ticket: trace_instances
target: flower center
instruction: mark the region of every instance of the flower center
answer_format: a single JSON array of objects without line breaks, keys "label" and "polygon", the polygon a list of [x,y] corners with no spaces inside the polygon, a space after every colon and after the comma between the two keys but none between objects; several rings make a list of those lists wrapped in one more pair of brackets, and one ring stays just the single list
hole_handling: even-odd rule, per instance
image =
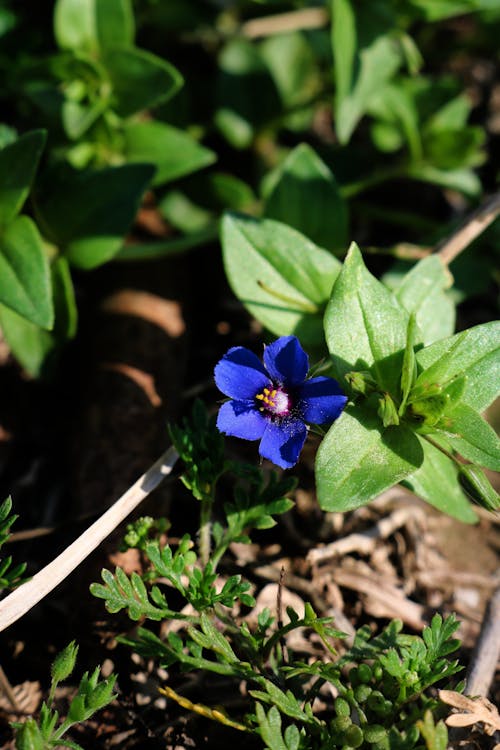
[{"label": "flower center", "polygon": [[256,398],[262,405],[258,407],[261,412],[266,412],[272,415],[280,417],[288,415],[291,408],[291,399],[287,392],[280,387],[270,389],[265,387],[262,392],[256,395]]}]

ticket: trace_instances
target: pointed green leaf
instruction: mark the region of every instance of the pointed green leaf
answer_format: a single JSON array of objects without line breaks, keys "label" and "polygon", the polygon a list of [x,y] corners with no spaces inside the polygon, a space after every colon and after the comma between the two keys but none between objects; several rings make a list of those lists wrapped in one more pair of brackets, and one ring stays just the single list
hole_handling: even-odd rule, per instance
[{"label": "pointed green leaf", "polygon": [[4,146],[0,151],[0,225],[5,225],[12,221],[20,210],[28,195],[46,139],[46,130],[35,130],[24,134],[12,142]]},{"label": "pointed green leaf", "polygon": [[476,411],[466,404],[460,403],[451,411],[446,413],[443,420],[443,429],[447,442],[466,459],[496,471],[500,471],[500,441],[495,431]]},{"label": "pointed green leaf", "polygon": [[44,372],[44,366],[49,356],[55,347],[55,341],[52,334],[36,325],[0,303],[0,327],[7,342],[14,356],[28,373],[34,377],[40,377]]},{"label": "pointed green leaf", "polygon": [[370,370],[377,383],[399,401],[401,371],[406,341],[408,314],[398,303],[393,294],[366,269],[359,248],[353,243],[344,262],[343,268],[335,284],[325,314],[324,322],[326,339],[332,359],[335,374],[342,384],[346,373],[355,370]]},{"label": "pointed green leaf", "polygon": [[70,264],[85,269],[91,269],[109,260],[118,253],[123,243],[123,239],[135,216],[143,193],[150,183],[154,170],[150,165],[129,164],[123,166],[72,174],[55,182],[52,191],[48,190],[39,195],[38,212],[46,232],[56,244],[61,247]]},{"label": "pointed green leaf", "polygon": [[295,228],[319,245],[329,249],[345,249],[347,242],[347,208],[344,200],[341,196],[334,176],[328,167],[308,144],[302,143],[292,150],[278,170],[273,175],[267,186],[269,191],[266,202],[265,214],[270,218],[275,219]]},{"label": "pointed green leaf", "polygon": [[54,317],[50,272],[48,260],[37,227],[31,219],[25,216],[21,216],[14,219],[6,228],[0,238],[0,302],[35,324],[47,329],[52,328]]},{"label": "pointed green leaf", "polygon": [[116,46],[106,50],[103,56],[103,61],[111,81],[113,108],[122,117],[127,117],[135,113],[167,101],[179,90],[183,82],[182,76],[171,64],[147,51],[124,46]]},{"label": "pointed green leaf", "polygon": [[416,381],[415,387],[425,391],[426,387],[435,383],[443,385],[455,378],[465,374],[467,379],[462,401],[480,413],[487,408],[500,393],[500,321],[495,321],[476,326],[444,340],[439,341],[419,351],[416,356],[419,368],[423,370]]},{"label": "pointed green leaf", "polygon": [[234,35],[221,51],[218,62],[219,69],[216,87],[217,110],[215,116],[215,124],[227,141],[236,148],[247,148],[255,136],[255,131],[282,111],[278,92],[269,70],[257,46],[249,40]]},{"label": "pointed green leaf", "polygon": [[466,493],[472,500],[488,510],[495,511],[500,509],[500,496],[495,490],[488,479],[484,471],[478,466],[474,464],[462,464],[459,468],[459,480],[462,487]]},{"label": "pointed green leaf", "polygon": [[54,31],[57,43],[61,49],[94,53],[113,45],[132,45],[134,37],[134,20],[130,0],[107,0],[103,2],[99,0],[57,0],[54,13]]},{"label": "pointed green leaf", "polygon": [[106,3],[101,0],[92,0],[94,5],[95,23],[99,48],[105,50],[117,45],[132,46],[134,41],[135,32],[133,11],[132,7],[131,0],[106,0]]},{"label": "pointed green leaf", "polygon": [[282,735],[281,726],[282,722],[279,710],[273,705],[266,716],[264,707],[259,703],[256,703],[255,707],[257,719],[259,726],[259,732],[265,744],[266,749],[273,750],[288,750],[287,746],[284,741]]},{"label": "pointed green leaf", "polygon": [[95,36],[94,0],[57,0],[54,12],[54,32],[58,45],[62,49],[93,51],[96,47]]},{"label": "pointed green leaf", "polygon": [[229,214],[224,217],[222,228],[222,238],[224,265],[229,282],[234,292],[251,313],[276,335],[285,335],[294,333],[301,338],[305,346],[320,346],[324,340],[322,329],[322,307],[327,301],[334,281],[341,267],[338,260],[290,227],[272,220],[259,220],[239,215]]},{"label": "pointed green leaf", "polygon": [[183,131],[158,121],[149,122],[131,122],[126,124],[124,130],[124,151],[128,162],[151,163],[157,168],[152,184],[159,185],[179,178],[212,164],[216,159],[216,154],[203,146]]},{"label": "pointed green leaf", "polygon": [[417,372],[415,354],[414,349],[415,345],[416,321],[415,314],[412,312],[408,321],[407,338],[403,361],[403,366],[401,378],[401,403],[398,411],[399,417],[404,414],[407,398],[415,380]]},{"label": "pointed green leaf", "polygon": [[423,438],[420,438],[424,456],[424,462],[419,469],[401,483],[416,494],[441,511],[465,523],[474,523],[478,520],[470,503],[465,496],[460,487],[456,465],[440,451]]},{"label": "pointed green leaf", "polygon": [[332,43],[334,58],[334,70],[336,87],[335,110],[335,125],[340,142],[344,144],[348,142],[357,124],[368,108],[371,97],[396,73],[402,62],[402,52],[394,42],[391,32],[394,21],[384,13],[379,13],[379,8],[373,3],[356,5],[350,0],[333,0],[332,13]]},{"label": "pointed green leaf", "polygon": [[68,262],[65,257],[59,256],[51,265],[53,295],[55,313],[55,317],[53,333],[58,340],[63,342],[74,337],[77,330],[78,314],[75,297],[75,293]]},{"label": "pointed green leaf", "polygon": [[404,276],[400,285],[395,293],[397,299],[409,313],[415,313],[418,326],[422,334],[422,340],[425,346],[453,334],[455,323],[455,310],[453,302],[443,291],[451,286],[452,278],[437,256],[430,256],[420,261]]},{"label": "pointed green leaf", "polygon": [[349,407],[332,426],[319,447],[316,460],[316,475],[318,502],[323,510],[342,512],[365,504],[415,471],[422,464],[423,454],[418,438],[404,426],[383,428],[375,412],[365,406],[354,405]]}]

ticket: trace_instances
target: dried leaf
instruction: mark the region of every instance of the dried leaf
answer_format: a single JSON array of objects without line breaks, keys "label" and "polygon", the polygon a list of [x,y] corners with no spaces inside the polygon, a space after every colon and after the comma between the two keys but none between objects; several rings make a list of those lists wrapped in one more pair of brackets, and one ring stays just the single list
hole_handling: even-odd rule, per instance
[{"label": "dried leaf", "polygon": [[454,691],[444,690],[439,690],[439,696],[440,700],[454,708],[464,711],[464,713],[455,713],[450,715],[446,720],[446,725],[454,727],[461,727],[470,726],[476,723],[481,722],[486,725],[484,730],[489,734],[493,734],[495,730],[500,730],[500,717],[498,710],[494,704],[484,697],[470,698]]}]

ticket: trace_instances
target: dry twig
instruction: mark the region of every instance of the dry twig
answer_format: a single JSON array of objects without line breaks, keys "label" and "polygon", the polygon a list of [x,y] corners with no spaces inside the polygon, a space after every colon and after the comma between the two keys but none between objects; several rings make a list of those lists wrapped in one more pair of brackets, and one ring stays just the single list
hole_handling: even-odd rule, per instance
[{"label": "dry twig", "polygon": [[311,564],[319,564],[338,556],[342,556],[354,552],[367,555],[373,552],[378,540],[388,538],[396,530],[406,525],[409,519],[423,520],[425,516],[424,510],[416,506],[410,506],[397,509],[389,516],[381,519],[375,526],[362,532],[351,534],[321,548],[312,549],[306,557]]},{"label": "dry twig", "polygon": [[500,586],[498,586],[490,600],[486,610],[480,635],[466,676],[467,692],[472,695],[487,696],[500,656]]},{"label": "dry twig", "polygon": [[440,242],[436,248],[436,253],[444,265],[447,266],[467,247],[496,219],[500,212],[500,192],[497,192],[483,203],[480,207],[469,216],[457,231],[456,231],[448,238]]},{"label": "dry twig", "polygon": [[317,7],[319,8],[306,8],[294,11],[252,19],[244,23],[241,28],[241,33],[246,37],[250,39],[301,30],[319,28],[326,26],[329,20],[329,16],[326,9]]},{"label": "dry twig", "polygon": [[170,474],[178,458],[176,450],[171,446],[114,504],[77,539],[57,557],[40,571],[29,581],[22,585],[6,597],[0,604],[0,632],[17,621],[67,577],[139,504],[143,499],[155,489],[166,476]]}]

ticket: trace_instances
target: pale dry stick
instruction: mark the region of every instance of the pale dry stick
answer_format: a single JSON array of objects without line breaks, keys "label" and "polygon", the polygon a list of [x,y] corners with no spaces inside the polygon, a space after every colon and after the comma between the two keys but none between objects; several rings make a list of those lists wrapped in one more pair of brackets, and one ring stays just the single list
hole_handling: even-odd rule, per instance
[{"label": "pale dry stick", "polygon": [[141,501],[157,487],[164,478],[170,474],[178,458],[178,454],[174,447],[170,447],[113,505],[79,537],[57,557],[34,576],[31,580],[17,588],[0,603],[0,632],[18,620],[31,609],[60,583],[139,505]]},{"label": "pale dry stick", "polygon": [[[491,598],[486,609],[480,635],[466,675],[466,694],[472,696],[479,696],[486,698],[490,689],[500,655],[500,586],[498,586]],[[461,741],[467,739],[469,730],[463,727],[454,726],[450,728],[449,735],[454,747]],[[466,700],[465,696],[461,697]]]},{"label": "pale dry stick", "polygon": [[446,267],[487,228],[497,217],[500,213],[500,191],[489,198],[475,211],[467,218],[457,231],[437,245],[435,252]]},{"label": "pale dry stick", "polygon": [[492,596],[487,606],[480,635],[466,677],[466,692],[470,695],[487,696],[493,679],[500,655],[500,586],[498,586]]},{"label": "pale dry stick", "polygon": [[321,28],[327,25],[329,21],[329,15],[324,8],[306,8],[300,10],[253,19],[242,24],[240,31],[246,37],[251,39],[307,29]]},{"label": "pale dry stick", "polygon": [[10,683],[2,667],[0,665],[0,688],[4,693],[14,712],[20,713],[20,708],[17,701],[16,696]]}]

